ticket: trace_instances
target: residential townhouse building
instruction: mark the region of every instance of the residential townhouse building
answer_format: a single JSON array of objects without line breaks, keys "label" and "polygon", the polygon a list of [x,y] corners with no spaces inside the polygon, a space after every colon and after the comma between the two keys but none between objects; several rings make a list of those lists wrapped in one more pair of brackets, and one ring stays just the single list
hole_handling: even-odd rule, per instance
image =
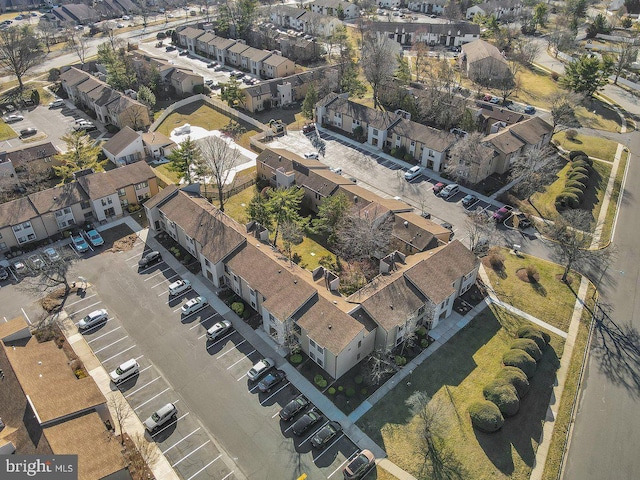
[{"label": "residential townhouse building", "polygon": [[213,31],[209,31],[205,30],[204,33],[196,38],[196,51],[203,54],[207,56],[214,57],[215,55],[215,48],[209,43],[217,37]]},{"label": "residential townhouse building", "polygon": [[208,42],[210,49],[215,52],[212,57],[220,63],[225,64],[229,63],[228,60],[228,49],[234,45],[238,41],[234,39],[229,39],[221,37],[216,37]]},{"label": "residential townhouse building", "polygon": [[270,14],[270,21],[276,25],[286,29],[293,29],[314,36],[330,36],[338,26],[342,25],[342,21],[334,16],[328,16],[324,14],[299,8],[288,6],[278,6],[273,9]]},{"label": "residential townhouse building", "polygon": [[173,149],[177,148],[177,144],[167,136],[157,131],[145,132],[141,134],[147,159],[158,159],[165,158],[170,154]]},{"label": "residential townhouse building", "polygon": [[292,28],[298,30],[303,30],[303,23],[298,20],[307,10],[304,9],[286,5],[277,6],[272,9],[269,18],[272,23],[286,29]]},{"label": "residential townhouse building", "polygon": [[46,239],[76,225],[81,225],[88,221],[101,221],[123,214],[123,208],[130,204],[137,204],[158,193],[158,183],[153,171],[145,162],[140,162],[106,172],[91,173],[81,177],[73,182],[34,193],[0,205],[0,252],[21,247],[32,242]]},{"label": "residential townhouse building", "polygon": [[487,85],[497,85],[512,78],[513,74],[505,57],[495,46],[483,40],[479,39],[462,46],[462,53],[459,60],[470,79],[476,82]]},{"label": "residential townhouse building", "polygon": [[[257,239],[252,225],[241,226],[200,197],[170,186],[144,205],[154,233],[165,231],[202,263],[204,276],[216,287],[228,286],[262,317],[261,328],[278,344],[288,348],[294,340],[308,356],[334,378],[338,378],[372,352],[377,344],[390,348],[400,343],[397,336],[402,334],[402,328],[412,328],[419,324],[435,326],[439,320],[449,315],[455,298],[474,283],[479,261],[459,242],[417,254],[401,268],[392,265],[364,291],[345,298],[336,291],[337,276],[321,267],[311,272],[282,261],[277,253]],[[375,296],[380,295],[379,305],[389,305],[390,290],[385,290],[385,277],[402,275],[406,282],[415,282],[413,289],[422,303],[413,302],[412,317],[384,314],[374,308]],[[404,265],[405,257],[396,251],[397,262]],[[423,275],[433,276],[433,280],[423,279]],[[392,317],[396,325],[386,325]],[[373,320],[370,310],[380,322]],[[400,301],[399,310],[406,307]]]},{"label": "residential townhouse building", "polygon": [[272,79],[286,77],[295,73],[295,64],[289,59],[277,54],[272,54],[262,60],[261,64],[262,66],[261,75],[268,79]]},{"label": "residential townhouse building", "polygon": [[408,23],[386,22],[372,22],[369,26],[370,30],[376,33],[379,37],[383,36],[391,39],[399,43],[404,46],[410,46],[417,42],[423,42],[431,46],[443,46],[447,47],[456,46],[460,46],[474,41],[480,38],[480,25],[464,22],[450,23]]},{"label": "residential townhouse building", "polygon": [[241,67],[241,54],[250,47],[241,41],[237,41],[235,44],[230,47],[227,51],[227,63],[235,67]]},{"label": "residential townhouse building", "polygon": [[264,50],[249,47],[240,54],[240,67],[254,75],[260,76],[263,70],[263,62],[272,55],[272,53]]},{"label": "residential townhouse building", "polygon": [[466,20],[472,20],[476,14],[480,14],[484,16],[493,16],[498,20],[505,18],[514,18],[521,13],[522,13],[523,5],[516,0],[497,0],[478,4],[467,8],[465,16]]},{"label": "residential townhouse building", "polygon": [[137,162],[145,158],[145,150],[142,138],[140,134],[129,127],[125,127],[103,144],[102,150],[108,160],[117,166],[121,166]]},{"label": "residential townhouse building", "polygon": [[309,4],[312,12],[327,16],[331,16],[339,18],[341,20],[350,20],[359,17],[360,8],[356,4],[340,0],[315,0]]},{"label": "residential townhouse building", "polygon": [[6,151],[0,152],[0,179],[3,185],[18,185],[23,181],[32,180],[40,175],[46,175],[53,165],[57,163],[54,158],[59,152],[55,146],[50,142],[42,142],[35,145],[24,147],[20,147]]},{"label": "residential townhouse building", "polygon": [[137,205],[157,194],[159,190],[157,179],[152,169],[144,162],[138,162],[108,171],[94,173],[78,178],[77,181],[90,198],[94,217],[98,222],[122,216],[125,208],[130,205]]},{"label": "residential townhouse building", "polygon": [[535,116],[512,125],[508,125],[494,133],[485,136],[482,144],[494,150],[495,154],[493,158],[494,165],[492,170],[498,173],[505,173],[513,164],[516,160],[529,150],[536,148],[542,148],[550,143],[554,127],[539,117]]},{"label": "residential townhouse building", "polygon": [[140,129],[147,128],[151,123],[148,108],[143,104],[113,89],[106,83],[76,67],[69,67],[60,74],[61,83],[70,99],[76,104],[81,104],[94,111],[96,116],[102,123],[111,124],[119,128],[129,126],[134,129]]},{"label": "residential townhouse building", "polygon": [[398,8],[402,5],[402,0],[378,0],[377,3],[378,7],[387,9]]},{"label": "residential townhouse building", "polygon": [[177,32],[178,37],[180,45],[185,48],[192,53],[196,53],[197,49],[197,39],[205,34],[205,30],[200,29],[189,26]]},{"label": "residential townhouse building", "polygon": [[417,12],[428,14],[442,14],[447,3],[447,0],[415,0],[407,2],[407,8],[412,11]]},{"label": "residential townhouse building", "polygon": [[316,104],[316,118],[324,124],[346,132],[350,135],[360,135],[365,138],[367,143],[380,149],[396,150],[402,148],[419,164],[436,172],[442,171],[446,163],[449,149],[456,141],[455,135],[423,125],[405,118],[408,114],[400,111],[396,113],[379,111],[349,100],[347,96],[331,93]]},{"label": "residential townhouse building", "polygon": [[151,56],[137,51],[132,51],[129,56],[133,59],[134,68],[139,72],[144,69],[155,68],[159,73],[166,91],[173,89],[173,93],[183,96],[193,95],[195,87],[204,85],[204,78],[199,74],[189,69],[174,66],[165,59]]}]

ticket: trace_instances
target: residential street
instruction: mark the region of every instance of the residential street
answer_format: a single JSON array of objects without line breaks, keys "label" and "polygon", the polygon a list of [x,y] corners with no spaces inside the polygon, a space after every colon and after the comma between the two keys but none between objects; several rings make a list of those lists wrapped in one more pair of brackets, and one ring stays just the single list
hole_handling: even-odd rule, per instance
[{"label": "residential street", "polygon": [[[640,458],[637,454],[637,446],[640,442],[640,417],[636,415],[640,393],[640,351],[638,345],[638,329],[640,325],[638,290],[640,275],[640,246],[637,240],[636,220],[640,187],[640,178],[636,163],[640,149],[640,133],[635,131],[621,136],[619,141],[629,147],[631,156],[613,240],[617,255],[606,272],[592,279],[600,288],[600,304],[610,315],[597,323],[580,394],[578,409],[565,463],[564,479],[569,480],[603,479],[607,478],[626,479],[637,478],[640,470]],[[608,84],[603,93],[637,118],[640,114],[637,97],[618,87]],[[556,71],[561,71],[562,63],[546,55],[546,49],[536,62]]]}]

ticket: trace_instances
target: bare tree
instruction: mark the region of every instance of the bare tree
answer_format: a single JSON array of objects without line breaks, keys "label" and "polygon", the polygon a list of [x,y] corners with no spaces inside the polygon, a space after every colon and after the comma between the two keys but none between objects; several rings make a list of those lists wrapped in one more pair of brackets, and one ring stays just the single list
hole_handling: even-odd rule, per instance
[{"label": "bare tree", "polygon": [[374,34],[365,35],[362,51],[362,58],[361,63],[363,67],[364,76],[373,89],[373,94],[374,108],[382,107],[379,100],[381,89],[392,81],[397,65],[397,55],[398,45],[387,37],[383,36],[378,37]]},{"label": "bare tree", "polygon": [[120,434],[121,444],[124,445],[124,430],[123,428],[126,421],[133,415],[133,411],[128,403],[119,392],[113,392],[109,397],[107,401],[107,405],[117,425],[119,434]]},{"label": "bare tree", "polygon": [[304,239],[304,230],[302,225],[294,221],[285,221],[280,227],[284,250],[290,262],[293,262],[292,253],[293,246],[301,244]]},{"label": "bare tree", "polygon": [[579,128],[581,125],[575,114],[575,107],[581,104],[583,97],[579,94],[562,90],[554,93],[548,97],[548,101],[551,107],[550,110],[553,123],[553,128],[552,135],[564,129],[573,128]]},{"label": "bare tree", "polygon": [[412,52],[414,53],[414,67],[416,75],[416,79],[419,83],[425,78],[427,70],[428,58],[428,54],[430,49],[425,42],[415,42],[412,48]]},{"label": "bare tree", "polygon": [[365,360],[363,372],[366,380],[370,385],[377,385],[390,375],[398,371],[400,367],[398,367],[393,356],[388,352],[381,349],[373,351]]},{"label": "bare tree", "polygon": [[47,53],[50,53],[50,46],[55,43],[55,39],[58,34],[57,26],[52,22],[43,20],[39,22],[36,28],[38,33],[40,37],[44,42],[47,49]]},{"label": "bare tree", "polygon": [[77,55],[81,63],[84,64],[88,54],[89,48],[89,37],[84,36],[83,32],[76,30],[72,25],[67,30],[67,48],[73,52]]},{"label": "bare tree", "polygon": [[526,65],[531,65],[540,54],[541,49],[540,44],[530,37],[524,37],[520,36],[514,42],[513,55],[516,60]]},{"label": "bare tree", "polygon": [[541,190],[547,183],[547,175],[540,169],[556,156],[548,146],[541,147],[537,146],[536,147],[527,149],[512,165],[510,171],[510,180],[519,180],[514,189],[517,193],[525,197],[530,201],[531,195]]},{"label": "bare tree", "polygon": [[468,182],[475,183],[488,175],[489,162],[493,154],[493,150],[481,143],[484,136],[482,132],[472,132],[459,140],[450,148],[450,156],[451,160],[446,165],[445,170],[454,180],[461,182]]},{"label": "bare tree", "polygon": [[11,27],[4,30],[0,30],[0,70],[15,76],[18,81],[20,91],[24,87],[22,78],[34,67],[42,63],[46,55],[42,44],[39,38],[37,38],[31,26],[26,25],[21,27]]},{"label": "bare tree", "polygon": [[496,224],[495,222],[488,213],[481,209],[477,209],[477,210],[469,212],[465,223],[468,233],[470,251],[475,251],[480,244],[485,241],[490,243],[496,232]]},{"label": "bare tree", "polygon": [[[233,147],[222,138],[214,136],[210,136],[198,142],[200,147],[201,155],[201,161],[207,164],[213,181],[214,181],[218,192],[219,204],[220,210],[224,212],[224,203],[225,205],[224,190],[231,177],[235,180],[233,169],[240,156],[240,151]],[[232,187],[233,183],[231,183],[228,187]]]},{"label": "bare tree", "polygon": [[446,426],[441,419],[446,417],[443,404],[432,399],[425,392],[417,391],[410,396],[405,402],[412,412],[419,420],[419,427],[416,431],[418,437],[415,444],[419,454],[423,457],[422,474],[420,478],[428,478],[436,480],[461,480],[466,477],[464,469],[444,440],[446,436]]},{"label": "bare tree", "polygon": [[374,257],[383,257],[387,252],[391,239],[391,233],[393,225],[392,218],[387,212],[380,216],[375,209],[363,211],[359,211],[354,208],[348,214],[344,216],[337,229],[337,239],[338,249],[342,257],[348,261],[368,260]]},{"label": "bare tree", "polygon": [[156,444],[148,441],[142,433],[137,432],[130,437],[130,438],[138,452],[140,456],[133,456],[134,461],[133,466],[137,471],[141,471],[144,469],[145,465],[151,468],[159,458],[159,450]]},{"label": "bare tree", "polygon": [[615,60],[613,68],[613,72],[615,76],[614,81],[614,85],[617,85],[618,79],[623,70],[627,69],[637,58],[639,49],[635,41],[632,43],[622,43],[619,48],[615,56]]}]

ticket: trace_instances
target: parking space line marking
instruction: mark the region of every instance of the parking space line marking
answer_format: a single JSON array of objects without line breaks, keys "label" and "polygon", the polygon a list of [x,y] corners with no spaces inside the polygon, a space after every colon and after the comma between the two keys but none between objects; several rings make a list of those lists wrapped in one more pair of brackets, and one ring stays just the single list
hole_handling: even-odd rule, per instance
[{"label": "parking space line marking", "polygon": [[201,428],[202,427],[198,427],[198,428],[189,434],[182,438],[182,439],[175,443],[170,447],[163,451],[162,452],[163,456],[164,455],[170,450],[192,435],[199,431]]},{"label": "parking space line marking", "polygon": [[[209,442],[210,444],[210,440],[207,440],[207,441],[185,456],[172,465],[172,467],[174,467],[186,459],[191,455],[208,444]],[[218,457],[219,458],[221,455]]]},{"label": "parking space line marking", "polygon": [[[212,315],[206,318],[207,319],[202,319],[199,323],[189,328],[191,330],[198,327],[199,326],[203,323],[211,319],[215,318],[218,314],[217,312]],[[201,338],[203,337],[198,337]]]},{"label": "parking space line marking", "polygon": [[166,389],[155,395],[146,401],[136,407],[134,407],[134,410],[137,410],[143,406],[150,402],[156,398],[171,389],[168,386]]},{"label": "parking space line marking", "polygon": [[[100,324],[99,324],[82,331],[83,334],[85,334],[94,330],[101,326]],[[108,322],[108,321],[113,319],[114,318],[108,318],[104,323],[103,321],[102,326],[106,325]],[[75,323],[76,327],[78,325],[79,321]],[[118,328],[120,328],[119,326]]]},{"label": "parking space line marking", "polygon": [[[230,369],[238,363],[246,359],[246,357],[244,357],[235,362],[226,369],[228,370]],[[256,352],[255,348],[253,351],[248,354],[249,355]]]},{"label": "parking space line marking", "polygon": [[3,316],[4,321],[7,322],[7,318]]},{"label": "parking space line marking", "polygon": [[[237,347],[246,342],[246,339],[245,339],[230,349],[216,357],[217,360],[221,359],[222,357],[231,352],[237,349]],[[211,346],[215,345],[216,344],[212,344]],[[208,346],[207,349],[209,348]]]},{"label": "parking space line marking", "polygon": [[[193,289],[191,288],[177,295],[173,296],[170,295],[170,298],[167,304],[171,303],[171,301],[177,300],[182,298],[184,296],[192,291]],[[157,295],[160,296],[164,294],[165,293],[163,291],[163,294]]]},{"label": "parking space line marking", "polygon": [[270,418],[274,418],[279,415],[280,411],[278,411]]},{"label": "parking space line marking", "polygon": [[[139,256],[141,254],[139,253],[130,257],[125,260],[127,262]],[[135,245],[135,242],[134,243]]]},{"label": "parking space line marking", "polygon": [[178,274],[175,274],[167,278],[161,282],[151,287],[152,289],[162,285],[171,280],[179,276]]},{"label": "parking space line marking", "polygon": [[[143,357],[144,357],[144,355],[140,355],[140,356],[135,358],[136,361]],[[149,368],[148,366],[147,368]]]},{"label": "parking space line marking", "polygon": [[21,310],[23,312],[24,316],[27,320],[30,325],[32,324],[32,323],[26,313],[24,309],[22,307]]},{"label": "parking space line marking", "polygon": [[299,447],[300,446],[305,443],[318,431],[329,423],[329,421],[326,422],[318,428],[314,430],[313,431],[310,435],[306,437],[303,441],[299,443]]},{"label": "parking space line marking", "polygon": [[357,456],[358,452],[357,450],[352,456],[348,458],[335,470],[327,477],[327,479],[334,475],[338,470],[342,469],[344,465],[351,461],[351,460]]},{"label": "parking space line marking", "polygon": [[221,479],[221,480],[225,480],[229,477],[235,472],[233,471],[231,471],[231,472]]},{"label": "parking space line marking", "polygon": [[[152,275],[145,279],[144,282],[146,282],[150,280],[156,276],[161,274],[171,269],[171,267],[169,267],[163,270],[160,270]],[[141,272],[144,273],[144,272],[145,271]]]},{"label": "parking space line marking", "polygon": [[[165,295],[168,291],[169,290],[165,291],[164,291],[158,295],[157,296],[159,297]],[[168,305],[170,302],[167,302]]]},{"label": "parking space line marking", "polygon": [[92,294],[94,295],[91,295],[76,301],[68,304],[65,304],[66,309],[67,308],[76,304],[87,300],[95,296],[96,296],[96,294]]},{"label": "parking space line marking", "polygon": [[131,346],[124,350],[102,361],[103,364],[122,354],[135,347],[137,345],[133,344],[135,345]]},{"label": "parking space line marking", "polygon": [[73,316],[80,312],[99,304],[103,302],[100,301],[98,302],[97,302],[82,308],[70,314],[70,316]]},{"label": "parking space line marking", "polygon": [[221,457],[221,455],[220,455],[217,457],[208,464],[201,469],[193,475],[186,480],[191,480],[200,473],[204,470],[209,466],[215,462],[215,461]]},{"label": "parking space line marking", "polygon": [[123,340],[129,337],[128,336],[128,335],[125,336],[115,341],[110,344],[95,351],[94,350],[94,354],[96,354]]},{"label": "parking space line marking", "polygon": [[145,384],[133,391],[124,396],[126,397],[124,398],[128,398],[144,388],[153,383],[162,377],[159,376],[149,382]]},{"label": "parking space line marking", "polygon": [[247,374],[246,372],[243,376],[236,380],[239,381],[243,379],[243,378],[247,376]]},{"label": "parking space line marking", "polygon": [[153,366],[149,366],[139,371],[141,372],[138,373],[141,373],[151,368]]},{"label": "parking space line marking", "polygon": [[257,389],[259,384],[257,383],[254,387],[249,390],[250,392],[251,393],[252,393]]},{"label": "parking space line marking", "polygon": [[329,446],[325,447],[323,451],[318,454],[313,460],[314,460],[314,462],[330,449],[336,443],[344,436],[344,432],[341,432],[335,440]]},{"label": "parking space line marking", "polygon": [[88,341],[87,343],[90,344],[95,341],[101,338],[118,330],[122,327],[120,326],[118,326],[118,327],[95,338]]},{"label": "parking space line marking", "polygon": [[274,392],[266,398],[259,404],[264,405],[264,402],[266,402],[272,398],[285,388],[290,384],[290,382],[286,382],[282,387]]}]

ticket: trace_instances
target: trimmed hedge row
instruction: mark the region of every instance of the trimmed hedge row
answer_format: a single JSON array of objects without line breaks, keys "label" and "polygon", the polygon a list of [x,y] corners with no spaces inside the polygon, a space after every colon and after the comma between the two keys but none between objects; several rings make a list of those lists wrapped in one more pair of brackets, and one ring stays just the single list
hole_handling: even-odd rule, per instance
[{"label": "trimmed hedge row", "polygon": [[488,433],[494,432],[500,429],[504,423],[504,418],[515,415],[519,411],[520,401],[528,392],[530,387],[529,380],[535,373],[537,366],[536,362],[541,360],[543,351],[550,340],[549,335],[533,326],[524,326],[517,330],[517,339],[512,342],[511,349],[504,353],[503,358],[504,367],[496,376],[494,380],[483,388],[484,401],[476,402],[470,406],[469,413],[473,426],[479,430]]},{"label": "trimmed hedge row", "polygon": [[593,160],[587,156],[583,151],[570,151],[569,158],[571,162],[571,167],[568,173],[564,188],[560,194],[555,198],[555,206],[558,211],[570,208],[577,208],[580,204],[588,184],[589,177],[592,169]]}]

